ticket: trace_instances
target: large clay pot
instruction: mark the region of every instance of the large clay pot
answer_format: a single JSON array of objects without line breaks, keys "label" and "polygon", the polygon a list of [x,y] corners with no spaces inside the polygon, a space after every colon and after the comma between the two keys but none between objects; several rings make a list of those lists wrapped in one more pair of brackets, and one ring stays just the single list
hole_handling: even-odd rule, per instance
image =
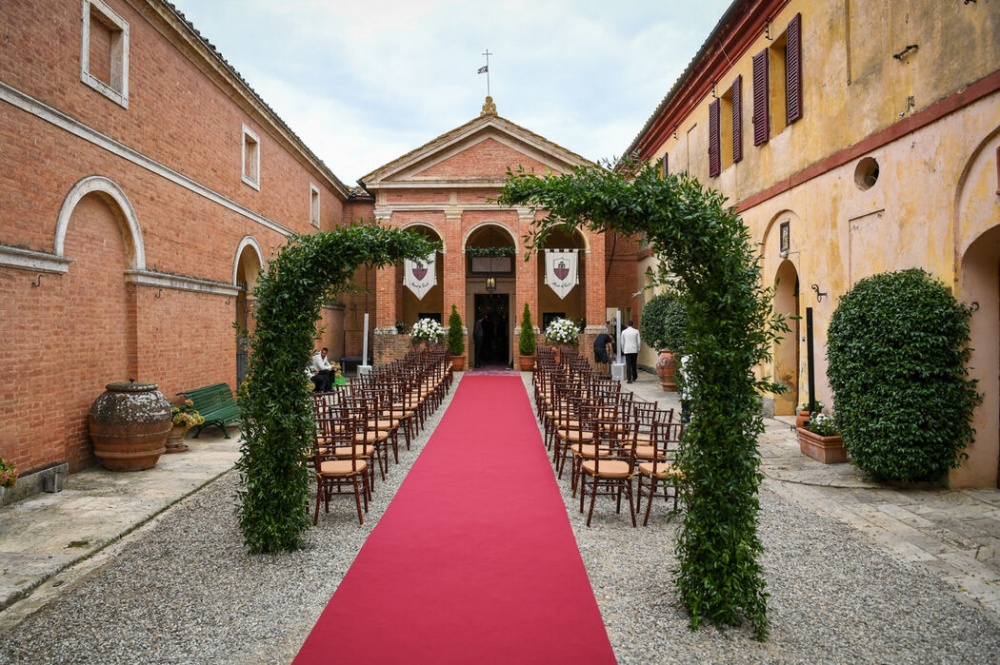
[{"label": "large clay pot", "polygon": [[656,363],[656,370],[661,386],[664,391],[678,391],[678,386],[674,379],[677,369],[677,362],[672,352],[661,350]]},{"label": "large clay pot", "polygon": [[136,471],[152,468],[165,451],[165,442],[172,425],[171,405],[157,389],[157,384],[148,383],[122,382],[106,384],[106,391],[95,400],[89,414],[89,429],[95,454],[107,469],[117,471]]},{"label": "large clay pot", "polygon": [[453,371],[463,371],[465,367],[466,356],[462,355],[463,356],[451,356],[451,361]]},{"label": "large clay pot", "polygon": [[523,355],[519,355],[519,367],[520,371],[532,371],[534,367],[535,357],[534,355]]}]

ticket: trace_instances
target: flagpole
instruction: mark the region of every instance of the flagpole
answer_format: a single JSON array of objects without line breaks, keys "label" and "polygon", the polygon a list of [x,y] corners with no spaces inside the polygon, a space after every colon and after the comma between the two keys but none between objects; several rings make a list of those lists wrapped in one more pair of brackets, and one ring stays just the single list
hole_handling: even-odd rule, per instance
[{"label": "flagpole", "polygon": [[492,53],[487,49],[483,54],[486,58],[486,63],[485,67],[481,68],[478,73],[487,73],[487,96],[491,96],[490,87],[489,57]]}]

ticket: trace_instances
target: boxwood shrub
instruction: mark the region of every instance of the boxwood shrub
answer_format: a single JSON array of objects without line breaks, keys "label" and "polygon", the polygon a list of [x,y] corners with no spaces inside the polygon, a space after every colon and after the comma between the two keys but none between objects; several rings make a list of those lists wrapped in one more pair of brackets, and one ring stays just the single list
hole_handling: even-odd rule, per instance
[{"label": "boxwood shrub", "polygon": [[981,399],[967,371],[970,309],[957,301],[944,284],[917,268],[863,278],[841,298],[828,330],[828,377],[835,396],[835,419],[854,464],[875,479],[906,482],[937,479],[961,463],[966,445],[973,441],[972,412]]}]

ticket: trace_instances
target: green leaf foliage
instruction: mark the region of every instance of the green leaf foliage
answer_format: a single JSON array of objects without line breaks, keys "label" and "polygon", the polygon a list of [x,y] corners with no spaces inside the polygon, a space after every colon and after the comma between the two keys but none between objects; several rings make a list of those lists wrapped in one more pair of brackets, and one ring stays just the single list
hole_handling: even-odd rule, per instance
[{"label": "green leaf foliage", "polygon": [[243,427],[243,442],[237,468],[240,475],[238,516],[240,528],[251,553],[291,551],[302,547],[302,533],[310,526],[307,512],[310,501],[311,470],[306,458],[314,442],[314,416],[305,369],[310,362],[322,303],[330,290],[346,284],[359,266],[366,264],[379,268],[404,258],[421,259],[436,247],[420,235],[373,225],[361,225],[295,237],[271,260],[256,286],[256,326],[250,337],[251,352],[248,377],[241,390],[239,402]]},{"label": "green leaf foliage", "polygon": [[653,297],[643,308],[639,328],[642,339],[656,350],[667,350],[677,354],[683,354],[686,345],[687,323],[687,312],[680,295],[672,290]]},{"label": "green leaf foliage", "polygon": [[453,304],[449,318],[449,326],[447,336],[447,345],[450,356],[461,356],[465,351],[465,338],[462,321],[457,309],[456,305]]},{"label": "green leaf foliage", "polygon": [[520,355],[527,356],[535,355],[537,349],[535,333],[528,303],[525,303],[520,327],[519,346],[519,351]]},{"label": "green leaf foliage", "polygon": [[686,370],[692,385],[692,423],[687,427],[678,461],[685,478],[683,492],[688,508],[678,537],[676,579],[679,594],[694,629],[706,620],[721,627],[749,623],[758,640],[767,636],[766,587],[758,557],[763,550],[755,522],[759,511],[758,489],[762,478],[756,440],[762,430],[760,390],[780,391],[783,387],[755,379],[753,369],[765,359],[778,334],[788,329],[781,318],[771,314],[770,293],[762,287],[758,253],[753,246],[748,229],[719,193],[703,188],[697,180],[683,173],[661,178],[655,165],[625,161],[616,172],[599,166],[582,166],[567,174],[541,177],[525,172],[509,173],[498,202],[508,206],[527,205],[550,214],[536,223],[531,237],[526,239],[529,248],[541,247],[552,229],[571,230],[577,226],[632,235],[644,234],[654,254],[677,275],[677,291],[688,315],[686,352],[691,355]]},{"label": "green leaf foliage", "polygon": [[906,482],[938,479],[951,468],[959,467],[965,446],[973,441],[972,413],[981,400],[976,390],[976,382],[967,377],[970,308],[958,302],[944,284],[918,268],[865,277],[842,297],[832,317],[828,334],[828,375],[835,397],[835,419],[844,443],[856,466],[876,479]]}]

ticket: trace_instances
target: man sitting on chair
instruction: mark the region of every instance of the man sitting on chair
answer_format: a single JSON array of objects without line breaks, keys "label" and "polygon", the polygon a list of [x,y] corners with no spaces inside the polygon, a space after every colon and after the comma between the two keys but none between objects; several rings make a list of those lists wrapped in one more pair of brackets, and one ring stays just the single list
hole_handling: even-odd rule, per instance
[{"label": "man sitting on chair", "polygon": [[333,369],[332,365],[327,358],[328,352],[328,348],[324,347],[319,353],[314,354],[309,370],[314,386],[314,392],[329,392],[333,383]]}]

